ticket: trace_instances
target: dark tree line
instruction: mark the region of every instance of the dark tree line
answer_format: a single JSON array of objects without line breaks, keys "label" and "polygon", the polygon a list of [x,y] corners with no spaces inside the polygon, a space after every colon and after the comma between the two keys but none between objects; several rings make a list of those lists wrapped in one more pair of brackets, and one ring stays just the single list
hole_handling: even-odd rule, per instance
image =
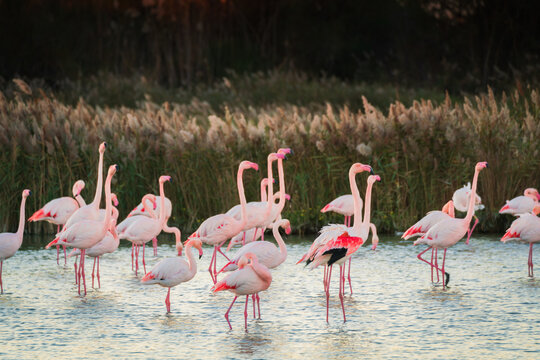
[{"label": "dark tree line", "polygon": [[539,13],[535,1],[471,0],[160,0],[0,0],[0,77],[9,78],[16,76],[38,77],[53,81],[60,78],[81,76],[103,71],[126,75],[140,73],[171,86],[190,86],[201,81],[211,81],[225,74],[228,69],[245,72],[286,67],[317,75],[334,75],[345,79],[375,81],[379,80],[410,84],[437,84],[448,88],[479,87],[495,81],[511,81],[519,77],[531,82],[540,67]]}]

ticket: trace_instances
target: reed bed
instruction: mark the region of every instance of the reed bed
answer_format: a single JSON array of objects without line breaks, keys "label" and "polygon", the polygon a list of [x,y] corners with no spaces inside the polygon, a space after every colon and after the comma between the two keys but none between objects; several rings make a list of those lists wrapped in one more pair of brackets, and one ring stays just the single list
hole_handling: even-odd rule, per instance
[{"label": "reed bed", "polygon": [[[336,196],[348,192],[347,170],[352,162],[370,163],[383,180],[374,187],[372,220],[382,232],[402,231],[429,210],[441,208],[455,190],[472,179],[474,163],[486,159],[491,167],[480,175],[479,188],[486,209],[479,213],[481,231],[502,231],[511,219],[496,213],[506,199],[519,195],[525,187],[540,187],[540,94],[538,89],[528,88],[497,96],[489,89],[486,94],[466,97],[458,103],[448,97],[437,104],[429,100],[414,101],[410,107],[396,101],[384,110],[379,110],[363,97],[359,111],[322,102],[316,106],[278,105],[228,106],[219,114],[209,103],[195,98],[185,103],[141,101],[134,107],[89,105],[82,97],[75,105],[65,102],[47,92],[29,86],[22,81],[17,84],[19,90],[0,94],[0,179],[2,187],[0,216],[2,228],[12,230],[16,227],[21,189],[30,187],[34,194],[28,201],[28,215],[52,198],[69,195],[74,180],[85,179],[87,186],[82,195],[88,200],[94,197],[99,142],[107,141],[109,146],[105,154],[105,164],[117,163],[122,167],[113,181],[113,191],[119,195],[121,217],[136,205],[145,193],[158,191],[157,178],[163,174],[171,175],[174,181],[165,191],[174,203],[173,215],[169,223],[178,225],[186,235],[208,216],[225,211],[238,202],[234,179],[238,162],[247,158],[265,167],[267,154],[285,146],[293,148],[295,154],[285,162],[287,190],[293,198],[283,212],[298,232],[313,232],[330,221],[343,221],[339,216],[319,213],[320,208]],[[258,198],[259,181],[264,173],[245,172],[246,195],[251,201]],[[30,231],[53,231],[49,224],[31,224]],[[365,189],[365,176],[358,176],[361,189]]]}]

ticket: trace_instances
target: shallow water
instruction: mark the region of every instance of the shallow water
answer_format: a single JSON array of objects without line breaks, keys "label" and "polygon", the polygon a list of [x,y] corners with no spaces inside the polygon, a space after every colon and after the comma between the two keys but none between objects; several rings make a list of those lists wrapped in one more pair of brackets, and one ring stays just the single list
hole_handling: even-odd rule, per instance
[{"label": "shallow water", "polygon": [[[347,322],[343,323],[338,294],[337,269],[334,270],[330,302],[330,324],[325,323],[325,299],[322,283],[322,269],[310,271],[295,263],[307,249],[314,237],[286,239],[289,253],[287,261],[273,272],[273,282],[268,291],[261,293],[262,321],[249,318],[247,334],[243,325],[244,298],[239,298],[230,315],[233,331],[229,330],[224,315],[234,295],[228,292],[210,294],[211,281],[207,269],[212,250],[206,246],[195,279],[174,288],[171,293],[172,314],[166,314],[164,302],[167,289],[157,286],[143,286],[131,270],[130,248],[124,243],[118,251],[103,257],[101,263],[101,289],[90,289],[86,298],[79,297],[74,283],[72,259],[67,267],[56,266],[56,250],[44,250],[42,246],[51,239],[27,236],[20,251],[4,263],[3,277],[5,293],[0,296],[0,357],[19,358],[128,358],[290,358],[294,359],[317,358],[496,358],[501,359],[538,358],[540,350],[540,280],[527,278],[528,245],[518,243],[501,244],[496,236],[475,236],[468,247],[462,241],[447,252],[446,270],[452,275],[448,290],[431,284],[429,267],[414,257],[422,248],[394,237],[382,237],[376,252],[362,247],[353,258],[353,295],[345,294]],[[157,259],[148,250],[147,263],[149,268],[162,257],[174,255],[173,240],[165,237],[159,247]],[[86,260],[87,285],[91,284],[91,259]]]}]

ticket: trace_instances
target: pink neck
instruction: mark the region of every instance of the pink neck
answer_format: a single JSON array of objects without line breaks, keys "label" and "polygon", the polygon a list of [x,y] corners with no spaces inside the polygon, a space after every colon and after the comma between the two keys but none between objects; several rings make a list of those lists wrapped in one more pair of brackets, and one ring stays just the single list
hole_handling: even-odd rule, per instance
[{"label": "pink neck", "polygon": [[164,182],[159,181],[161,182],[159,183],[160,189],[160,208],[159,217],[160,229],[161,227],[162,229],[165,224],[166,220],[165,215],[165,201],[164,186]]},{"label": "pink neck", "polygon": [[90,205],[99,210],[102,193],[103,181],[103,160],[104,152],[100,152],[99,156],[98,169],[98,177],[95,196],[91,204]]},{"label": "pink neck", "polygon": [[252,257],[254,258],[251,258],[252,262],[250,266],[251,266],[254,271],[261,280],[267,284],[271,283],[272,277],[269,271],[269,270],[261,265],[256,257]]},{"label": "pink neck", "polygon": [[356,174],[352,168],[349,172],[349,179],[351,192],[353,197],[354,211],[354,219],[353,228],[358,229],[361,223],[361,211],[360,196],[358,188],[356,181]]},{"label": "pink neck", "polygon": [[282,211],[285,205],[285,187],[284,174],[283,163],[283,159],[279,158],[278,161],[278,166],[279,188],[279,198],[278,209],[278,213],[279,215]]},{"label": "pink neck", "polygon": [[18,237],[20,237],[21,242],[22,240],[22,236],[24,231],[25,219],[25,206],[26,198],[27,197],[23,196],[22,197],[20,208],[20,217],[19,222],[18,229],[16,233]]},{"label": "pink neck", "polygon": [[240,227],[243,228],[247,221],[246,200],[243,183],[243,172],[244,170],[241,166],[238,170],[237,175],[237,187],[239,195],[240,202],[241,208],[241,214]]},{"label": "pink neck", "polygon": [[279,231],[280,225],[280,221],[276,221],[273,226],[272,232],[275,239],[279,246],[280,254],[283,261],[286,259],[287,255],[287,251],[286,246]]},{"label": "pink neck", "polygon": [[363,224],[365,225],[370,225],[371,198],[373,183],[374,182],[368,181],[368,185],[367,185],[365,201],[364,215]]},{"label": "pink neck", "polygon": [[263,202],[267,201],[267,194],[266,190],[268,185],[267,184],[264,180],[262,181],[261,182],[260,190],[261,194],[261,202]]},{"label": "pink neck", "polygon": [[471,189],[469,201],[467,213],[465,219],[464,219],[467,224],[470,223],[471,220],[474,214],[474,208],[476,197],[477,182],[479,173],[479,168],[478,170],[475,166],[475,171],[472,184],[472,189]]},{"label": "pink neck", "polygon": [[267,163],[268,171],[267,169],[268,175],[268,181],[267,206],[266,210],[265,217],[269,217],[274,202],[273,185],[273,159],[269,156]]},{"label": "pink neck", "polygon": [[112,178],[114,174],[112,173],[107,176],[107,178],[105,182],[105,193],[106,209],[105,207],[106,214],[104,220],[103,219],[104,235],[105,235],[108,229],[111,220],[112,212],[112,203],[111,188],[111,184]]},{"label": "pink neck", "polygon": [[145,195],[142,200],[142,204],[145,212],[147,212],[150,216],[152,218],[157,219],[157,217],[151,205],[147,205],[149,201],[152,205],[154,203],[152,199],[153,199],[153,196],[151,195]]}]

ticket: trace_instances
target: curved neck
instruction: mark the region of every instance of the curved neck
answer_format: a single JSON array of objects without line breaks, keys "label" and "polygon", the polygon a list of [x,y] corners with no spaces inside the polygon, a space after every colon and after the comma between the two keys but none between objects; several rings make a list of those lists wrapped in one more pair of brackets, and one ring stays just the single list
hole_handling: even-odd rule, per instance
[{"label": "curved neck", "polygon": [[145,195],[142,200],[142,204],[145,212],[147,212],[150,216],[152,218],[157,219],[157,217],[151,205],[147,205],[149,201],[152,205],[153,203],[152,199],[151,201],[151,196],[147,196]]},{"label": "curved neck", "polygon": [[97,209],[99,209],[101,197],[102,196],[103,178],[103,159],[104,153],[100,152],[98,166],[98,178],[96,188],[95,196],[91,204],[89,204]]},{"label": "curved neck", "polygon": [[279,226],[280,228],[279,222],[276,222],[273,227],[272,232],[273,230],[273,235],[276,241],[279,246],[279,248],[282,259],[285,259],[287,255],[287,251],[286,246],[279,231]]},{"label": "curved neck", "polygon": [[190,274],[194,275],[196,273],[197,269],[195,258],[192,252],[192,246],[189,242],[185,247],[185,250],[188,264],[189,268]]},{"label": "curved neck", "polygon": [[476,197],[477,182],[479,173],[479,169],[475,169],[475,171],[473,179],[472,188],[470,194],[468,208],[467,213],[465,218],[465,222],[469,223],[471,221],[472,217],[474,214],[474,208]]},{"label": "curved neck", "polygon": [[371,196],[372,192],[373,182],[368,182],[367,188],[366,191],[365,201],[364,216],[362,224],[367,225],[371,224],[370,223],[371,202]]},{"label": "curved neck", "polygon": [[356,173],[350,169],[349,174],[349,179],[351,192],[353,197],[354,211],[354,219],[353,228],[357,229],[360,225],[362,221],[361,209],[360,196],[358,188],[356,181]]},{"label": "curved neck", "polygon": [[26,197],[23,196],[21,201],[20,210],[20,217],[19,222],[18,229],[16,233],[18,237],[22,240],[22,236],[24,231],[25,219],[25,207]]},{"label": "curved neck", "polygon": [[284,174],[283,163],[283,159],[279,158],[278,161],[278,165],[279,187],[279,197],[278,210],[278,214],[280,214],[283,209],[285,205],[285,187]]},{"label": "curved neck", "polygon": [[160,229],[161,227],[162,229],[166,222],[165,211],[165,203],[164,186],[164,182],[160,182],[160,208],[159,215]]},{"label": "curved neck", "polygon": [[103,220],[105,231],[106,232],[111,220],[112,214],[112,203],[111,188],[111,184],[112,176],[115,174],[109,174],[105,182],[105,195],[106,209],[105,207],[106,214],[104,220]]},{"label": "curved neck", "polygon": [[267,163],[268,188],[267,197],[267,204],[265,216],[268,217],[270,213],[272,206],[274,202],[273,185],[273,160],[269,159]]},{"label": "curved neck", "polygon": [[268,269],[264,267],[259,263],[258,259],[254,257],[254,258],[250,259],[252,260],[251,266],[253,270],[257,275],[262,280],[267,283],[270,282],[272,278],[270,273]]},{"label": "curved neck", "polygon": [[261,181],[260,191],[261,193],[261,202],[263,202],[267,201],[267,192],[266,190],[268,185],[263,181]]},{"label": "curved neck", "polygon": [[86,205],[86,203],[84,199],[83,199],[81,195],[77,195],[75,198],[81,208],[82,207]]},{"label": "curved neck", "polygon": [[244,169],[240,167],[238,170],[237,175],[237,187],[240,201],[241,209],[241,218],[240,223],[242,228],[246,223],[247,219],[246,200],[243,183],[243,173]]}]

